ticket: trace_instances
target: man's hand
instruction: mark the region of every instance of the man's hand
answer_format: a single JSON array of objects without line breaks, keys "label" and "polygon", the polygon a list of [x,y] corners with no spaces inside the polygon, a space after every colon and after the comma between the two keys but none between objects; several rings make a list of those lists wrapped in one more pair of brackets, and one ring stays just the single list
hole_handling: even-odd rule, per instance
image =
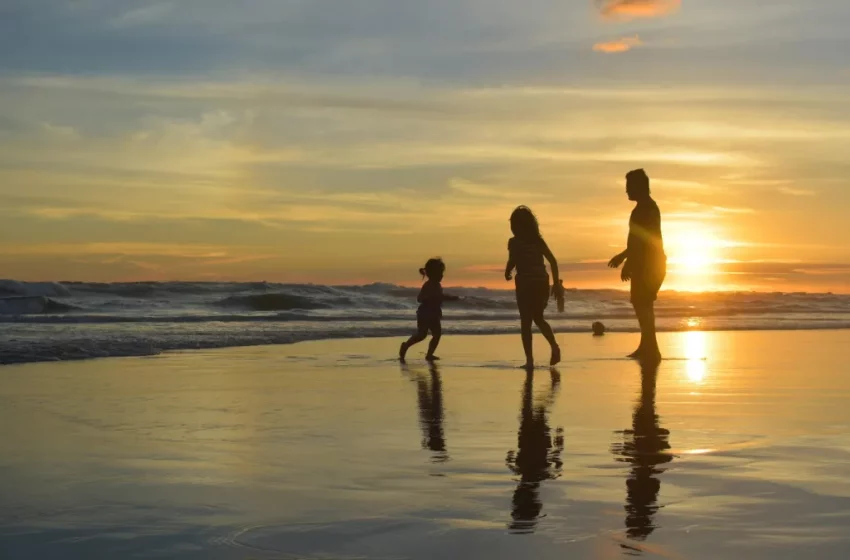
[{"label": "man's hand", "polygon": [[505,274],[505,280],[508,281],[512,280],[512,274],[510,271],[506,271]]},{"label": "man's hand", "polygon": [[623,268],[621,272],[621,280],[624,282],[629,282],[631,279],[631,266],[630,268],[628,261],[625,266]]},{"label": "man's hand", "polygon": [[616,269],[622,264],[626,257],[625,253],[620,253],[612,258],[608,263],[608,267]]}]

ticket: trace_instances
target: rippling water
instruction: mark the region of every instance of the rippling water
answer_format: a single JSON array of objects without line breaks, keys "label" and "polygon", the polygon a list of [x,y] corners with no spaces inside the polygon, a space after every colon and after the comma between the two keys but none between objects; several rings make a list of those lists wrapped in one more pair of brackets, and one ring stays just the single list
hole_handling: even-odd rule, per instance
[{"label": "rippling water", "polygon": [[[305,340],[356,337],[400,336],[408,334],[415,321],[417,289],[391,285],[341,286],[254,283],[27,283],[0,280],[0,363],[7,363],[114,356],[155,354],[165,350],[290,343]],[[850,328],[850,296],[829,294],[739,293],[690,293],[662,292],[657,305],[658,325],[661,330],[762,330]],[[457,288],[448,290],[464,297],[460,302],[445,305],[444,332],[487,334],[515,332],[518,324],[513,291],[478,288]],[[565,313],[559,315],[552,304],[549,315],[556,332],[588,332],[592,321],[603,321],[611,331],[631,331],[637,328],[626,292],[607,290],[569,290]]]},{"label": "rippling water", "polygon": [[559,335],[566,362],[554,372],[543,368],[530,375],[512,367],[522,359],[519,337],[445,337],[441,347],[444,363],[430,368],[415,355],[406,368],[384,357],[386,340],[321,341],[297,345],[179,353],[156,358],[24,365],[8,368],[0,380],[0,421],[8,428],[0,448],[0,557],[52,559],[128,558],[472,558],[495,559],[534,558],[847,559],[850,510],[850,379],[846,374],[850,331],[694,332],[661,334],[660,342],[667,359],[653,369],[619,358],[636,343],[633,335]]}]

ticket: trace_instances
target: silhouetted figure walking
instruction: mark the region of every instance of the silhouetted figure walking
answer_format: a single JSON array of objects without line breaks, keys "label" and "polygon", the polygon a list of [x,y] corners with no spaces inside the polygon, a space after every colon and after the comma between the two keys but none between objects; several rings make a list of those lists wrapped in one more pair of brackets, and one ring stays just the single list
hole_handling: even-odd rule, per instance
[{"label": "silhouetted figure walking", "polygon": [[425,359],[431,361],[440,359],[434,353],[441,339],[442,302],[447,301],[455,301],[460,297],[444,294],[441,284],[446,268],[441,258],[433,258],[428,260],[425,266],[419,270],[420,274],[429,279],[423,284],[417,299],[420,304],[417,313],[417,332],[400,345],[399,360],[404,361],[409,348],[425,339],[430,331],[432,336]]},{"label": "silhouetted figure walking", "polygon": [[631,299],[641,330],[641,339],[638,349],[628,356],[635,358],[644,357],[658,359],[660,355],[656,335],[654,304],[666,275],[666,256],[664,252],[661,228],[661,216],[657,205],[650,195],[650,180],[642,168],[629,172],[626,176],[626,191],[629,199],[637,203],[631,214],[629,225],[629,232],[626,250],[612,258],[608,267],[617,268],[624,263],[621,275],[623,281],[631,281]]},{"label": "silhouetted figure walking", "polygon": [[509,240],[508,247],[509,257],[506,264],[505,275],[506,280],[511,280],[514,267],[517,273],[515,283],[517,305],[520,313],[522,342],[526,359],[525,368],[534,368],[532,336],[531,324],[535,323],[551,346],[550,366],[559,363],[561,358],[560,350],[551,327],[544,318],[544,311],[547,306],[550,295],[549,277],[544,262],[544,258],[549,262],[554,282],[551,289],[553,295],[559,296],[561,289],[557,261],[541,235],[536,217],[528,207],[520,206],[515,209],[510,218],[511,230],[515,236]]},{"label": "silhouetted figure walking", "polygon": [[657,476],[666,470],[658,466],[671,462],[673,457],[668,451],[671,447],[668,441],[669,432],[659,426],[659,419],[655,410],[655,397],[658,363],[657,359],[641,362],[641,387],[640,398],[634,410],[632,429],[623,430],[624,442],[612,445],[612,452],[619,457],[615,460],[631,464],[631,468],[626,483],[627,494],[624,508],[626,513],[625,523],[627,535],[630,539],[644,541],[655,529],[653,517],[659,508],[657,501],[661,484]]},{"label": "silhouetted figure walking", "polygon": [[511,471],[520,477],[513,497],[510,530],[522,533],[529,533],[534,531],[541,513],[543,505],[539,498],[539,488],[542,481],[559,478],[562,467],[561,455],[564,448],[563,430],[558,428],[553,439],[548,423],[548,415],[560,385],[560,375],[554,368],[551,372],[551,388],[544,400],[535,405],[533,390],[534,371],[528,370],[523,388],[518,437],[518,451],[508,451],[506,462]]}]

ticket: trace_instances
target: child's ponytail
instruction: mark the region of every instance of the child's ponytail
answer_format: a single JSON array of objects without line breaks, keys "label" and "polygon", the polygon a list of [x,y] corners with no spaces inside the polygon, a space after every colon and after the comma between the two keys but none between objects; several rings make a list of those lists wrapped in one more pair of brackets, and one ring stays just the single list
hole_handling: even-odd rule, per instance
[{"label": "child's ponytail", "polygon": [[429,279],[439,273],[442,274],[445,270],[445,265],[440,257],[435,257],[428,260],[423,268],[419,268],[419,272],[422,277],[428,277]]}]

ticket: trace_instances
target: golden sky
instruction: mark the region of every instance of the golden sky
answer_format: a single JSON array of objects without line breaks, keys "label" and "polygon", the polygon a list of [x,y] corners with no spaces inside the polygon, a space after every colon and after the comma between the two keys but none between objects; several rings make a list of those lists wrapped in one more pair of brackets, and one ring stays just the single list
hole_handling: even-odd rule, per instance
[{"label": "golden sky", "polygon": [[850,239],[847,147],[850,143],[850,65],[845,61],[850,41],[839,24],[850,12],[843,0],[782,0],[765,9],[730,1],[604,0],[593,2],[441,0],[430,3],[243,0],[25,2],[13,0],[0,28],[0,275],[21,280],[254,280],[335,283],[418,283],[416,271],[428,257],[441,254],[449,265],[445,284],[501,286],[511,210],[518,204],[531,205],[571,287],[614,287],[620,282],[603,264],[624,246],[631,203],[625,198],[623,175],[637,166],[647,169],[660,208],[670,265],[669,288],[850,291]]}]

